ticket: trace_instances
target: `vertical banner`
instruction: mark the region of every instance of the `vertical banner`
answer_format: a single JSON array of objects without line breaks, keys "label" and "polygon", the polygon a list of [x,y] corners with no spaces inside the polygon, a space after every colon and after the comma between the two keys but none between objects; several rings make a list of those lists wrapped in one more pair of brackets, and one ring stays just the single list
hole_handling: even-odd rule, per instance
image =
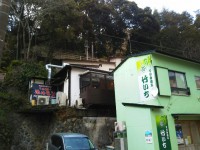
[{"label": "vertical banner", "polygon": [[142,57],[137,61],[136,62],[138,77],[138,81],[140,96],[140,101],[145,101],[155,99],[155,94],[152,94],[152,93],[156,87],[154,71],[154,69],[152,65],[152,60],[151,55],[146,55],[148,56]]},{"label": "vertical banner", "polygon": [[161,115],[157,116],[156,117],[156,122],[158,137],[159,144],[160,150],[171,150],[171,146],[169,133],[168,122],[167,117],[166,115],[160,116]]}]

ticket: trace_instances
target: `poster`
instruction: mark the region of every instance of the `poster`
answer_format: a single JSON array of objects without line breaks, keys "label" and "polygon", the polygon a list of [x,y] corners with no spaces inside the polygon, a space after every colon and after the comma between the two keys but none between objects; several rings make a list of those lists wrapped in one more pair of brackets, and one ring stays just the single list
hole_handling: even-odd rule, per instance
[{"label": "poster", "polygon": [[175,127],[176,131],[176,135],[178,144],[184,144],[183,134],[182,129],[182,128],[181,124],[176,124]]},{"label": "poster", "polygon": [[171,150],[171,146],[169,132],[168,123],[167,116],[165,115],[160,115],[156,116],[156,122],[158,137],[159,144],[160,150]]},{"label": "poster", "polygon": [[145,139],[146,143],[150,144],[153,143],[152,135],[152,131],[151,130],[147,130],[146,132],[145,130]]},{"label": "poster", "polygon": [[152,65],[152,59],[151,55],[146,55],[148,56],[142,57],[137,61],[136,62],[137,71],[138,77],[138,81],[140,96],[140,101],[145,101],[155,99],[155,97],[156,96],[152,95],[153,88],[154,90],[156,86],[155,80],[154,69]]}]

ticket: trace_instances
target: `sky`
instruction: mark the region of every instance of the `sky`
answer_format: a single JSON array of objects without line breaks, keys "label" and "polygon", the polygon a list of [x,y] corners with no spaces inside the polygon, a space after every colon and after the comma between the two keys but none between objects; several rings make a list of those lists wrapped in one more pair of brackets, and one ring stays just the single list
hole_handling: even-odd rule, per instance
[{"label": "sky", "polygon": [[168,11],[172,11],[172,10],[178,13],[183,13],[181,12],[186,11],[188,12],[195,17],[195,15],[194,11],[200,9],[200,0],[130,0],[128,1],[133,1],[139,6],[137,7],[143,8],[147,7],[147,6],[151,8],[152,10],[157,9],[159,12],[163,10],[163,8],[170,10]]}]

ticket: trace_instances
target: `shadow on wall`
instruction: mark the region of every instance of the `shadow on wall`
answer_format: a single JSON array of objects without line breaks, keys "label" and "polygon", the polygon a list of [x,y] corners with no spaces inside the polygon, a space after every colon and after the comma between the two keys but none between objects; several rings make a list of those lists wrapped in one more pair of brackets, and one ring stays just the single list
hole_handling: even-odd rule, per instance
[{"label": "shadow on wall", "polygon": [[[62,111],[62,115],[53,113],[49,113],[21,114],[14,114],[13,119],[13,123],[14,134],[12,140],[11,150],[42,150],[46,148],[46,143],[48,143],[50,139],[51,133],[66,132],[74,132],[86,134],[93,142],[97,146],[99,150],[103,150],[108,145],[112,145],[113,141],[114,123],[116,121],[115,117],[84,117],[76,116],[76,114],[69,115],[69,112]],[[63,117],[64,113],[67,117]]]}]

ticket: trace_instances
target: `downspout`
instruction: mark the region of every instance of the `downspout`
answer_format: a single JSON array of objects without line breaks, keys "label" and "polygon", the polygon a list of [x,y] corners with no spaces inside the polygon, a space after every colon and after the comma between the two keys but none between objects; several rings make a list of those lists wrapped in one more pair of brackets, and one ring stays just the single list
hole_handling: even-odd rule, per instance
[{"label": "downspout", "polygon": [[69,83],[68,86],[68,96],[69,102],[69,106],[71,106],[71,66],[70,69],[68,72]]},{"label": "downspout", "polygon": [[[48,64],[46,64],[45,68],[46,66],[46,70],[48,70],[48,82],[50,83],[52,71],[51,67],[52,69],[52,67],[61,68],[61,69],[67,65],[68,65],[70,64],[61,65],[63,66]],[[67,74],[68,78],[69,78],[68,91],[69,107],[71,104],[71,94],[70,96],[71,90],[71,67]]]},{"label": "downspout", "polygon": [[53,67],[58,68],[62,68],[66,65],[70,65],[68,64],[62,65],[62,66],[50,64],[46,64],[46,70],[48,70],[48,81],[52,80],[51,79],[52,69],[51,68]]}]

